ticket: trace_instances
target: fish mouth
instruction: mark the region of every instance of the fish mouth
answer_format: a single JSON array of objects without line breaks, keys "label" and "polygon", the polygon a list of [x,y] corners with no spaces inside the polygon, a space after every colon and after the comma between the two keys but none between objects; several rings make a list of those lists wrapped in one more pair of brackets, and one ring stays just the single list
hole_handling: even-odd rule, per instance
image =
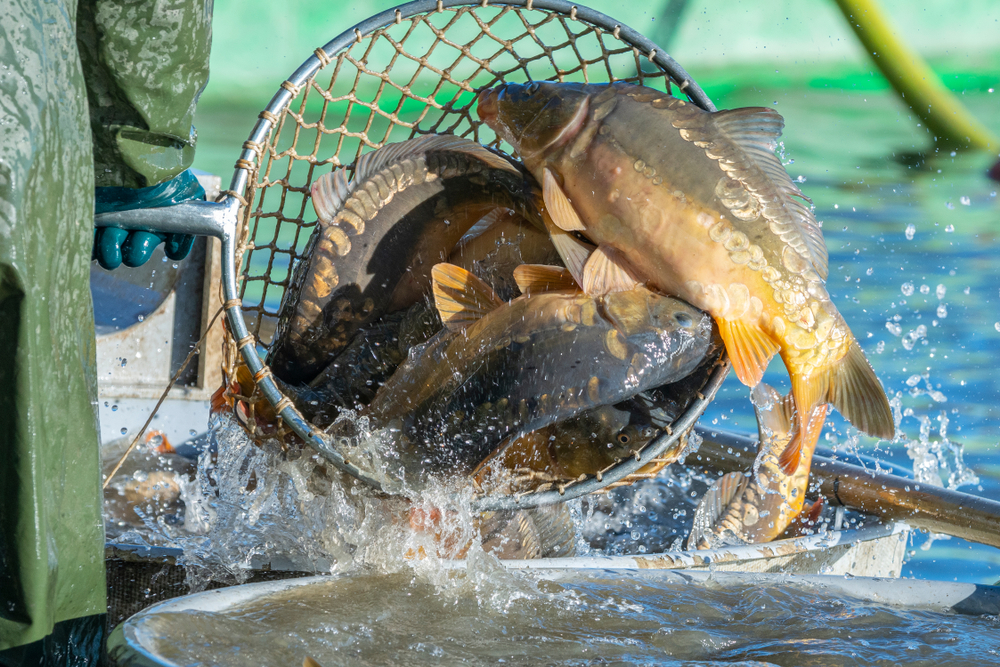
[{"label": "fish mouth", "polygon": [[496,119],[498,112],[498,101],[500,93],[504,86],[499,86],[481,91],[477,97],[477,113],[481,121],[486,122],[489,126]]}]

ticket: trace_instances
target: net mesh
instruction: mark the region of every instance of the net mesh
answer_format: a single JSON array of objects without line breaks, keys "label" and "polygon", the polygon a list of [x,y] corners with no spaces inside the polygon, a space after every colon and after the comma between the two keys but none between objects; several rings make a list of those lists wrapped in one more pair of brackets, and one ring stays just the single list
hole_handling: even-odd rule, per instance
[{"label": "net mesh", "polygon": [[[670,92],[671,78],[664,69],[622,38],[620,26],[609,30],[581,18],[573,6],[564,13],[547,9],[483,4],[446,7],[440,2],[434,8],[405,17],[398,9],[394,21],[365,35],[355,29],[356,39],[334,55],[317,48],[320,68],[300,86],[287,80],[281,85],[293,98],[279,113],[261,112],[272,125],[263,141],[243,144],[256,159],[240,159],[236,166],[250,172],[244,192],[229,192],[243,203],[237,255],[238,277],[244,318],[262,359],[272,346],[281,300],[318,220],[309,201],[311,182],[327,172],[346,167],[351,177],[359,155],[421,134],[448,133],[463,136],[513,155],[515,151],[475,116],[476,91],[502,83],[548,80],[605,83],[624,81]],[[241,344],[227,332],[226,363],[229,378],[235,378]],[[666,462],[653,460],[630,483],[654,473]],[[236,396],[251,406],[261,403],[258,389],[250,396]],[[270,432],[261,440],[292,432],[279,422],[277,432]],[[580,480],[559,485],[561,492]],[[675,82],[683,91],[690,82]]]},{"label": "net mesh", "polygon": [[244,194],[246,205],[241,281],[244,315],[262,353],[271,347],[280,300],[317,220],[308,199],[310,184],[322,174],[346,166],[351,174],[360,154],[425,133],[452,133],[512,152],[475,114],[476,91],[503,82],[538,80],[601,82],[627,81],[665,90],[669,87],[667,74],[615,34],[576,18],[549,11],[511,7],[474,6],[437,9],[406,18],[397,13],[397,22],[358,39],[332,59],[320,49],[322,67],[304,86],[283,85],[294,96],[258,151],[259,158]]}]

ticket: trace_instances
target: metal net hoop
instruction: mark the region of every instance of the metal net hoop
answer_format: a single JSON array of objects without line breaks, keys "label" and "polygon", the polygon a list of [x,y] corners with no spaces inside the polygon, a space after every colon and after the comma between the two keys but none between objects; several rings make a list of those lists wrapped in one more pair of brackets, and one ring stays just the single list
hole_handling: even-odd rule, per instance
[{"label": "metal net hoop", "polygon": [[[638,33],[603,14],[560,0],[419,0],[367,19],[317,50],[280,88],[260,117],[238,160],[231,188],[224,193],[241,203],[236,253],[237,280],[246,334],[238,338],[227,327],[224,364],[231,379],[242,359],[252,370],[256,388],[248,403],[264,394],[279,415],[278,436],[294,431],[341,469],[364,480],[368,476],[333,450],[322,432],[305,420],[288,399],[278,391],[263,360],[272,344],[281,299],[317,221],[309,200],[311,183],[323,173],[346,167],[351,176],[360,154],[428,132],[460,135],[513,154],[513,150],[475,116],[476,92],[499,83],[548,80],[605,83],[623,81],[671,92],[671,83],[702,108],[715,109],[704,93],[675,61]],[[675,439],[687,432],[717,389],[729,365],[721,361],[683,420]],[[572,496],[647,477],[656,465],[655,456],[642,464],[638,456],[626,474],[596,476],[593,490],[576,489]],[[562,495],[585,480],[576,480],[551,491]]]}]

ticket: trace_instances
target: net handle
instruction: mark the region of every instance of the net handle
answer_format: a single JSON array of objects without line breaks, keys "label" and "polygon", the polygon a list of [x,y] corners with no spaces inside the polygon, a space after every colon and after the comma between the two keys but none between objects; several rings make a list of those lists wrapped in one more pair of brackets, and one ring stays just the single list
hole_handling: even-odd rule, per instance
[{"label": "net handle", "polygon": [[[716,108],[701,88],[676,61],[646,37],[606,15],[584,6],[560,0],[416,0],[375,15],[355,25],[315,51],[280,87],[259,117],[235,164],[235,170],[229,190],[223,191],[219,201],[235,212],[239,203],[244,221],[248,221],[250,214],[248,203],[241,193],[245,192],[253,170],[263,154],[269,132],[276,127],[284,111],[312,77],[354,42],[360,42],[372,33],[417,15],[463,6],[498,7],[516,7],[556,12],[601,28],[633,47],[668,74],[681,91],[694,103],[710,112]],[[269,373],[264,373],[257,385],[284,423],[338,469],[382,491],[386,491],[379,481],[349,461],[333,447],[329,441],[308,423],[282,393]],[[236,281],[236,229],[227,243],[223,238],[223,287],[227,320],[230,331],[250,372],[256,377],[265,367],[243,317]],[[526,508],[559,502],[599,490],[634,473],[649,461],[632,460],[615,468],[599,480],[592,478],[559,491],[540,492],[520,497],[484,497],[473,502],[477,509]],[[728,363],[716,368],[703,391],[701,410],[691,410],[677,427],[672,435],[665,434],[646,447],[654,459],[653,448],[661,452],[691,427],[728,372]]]}]

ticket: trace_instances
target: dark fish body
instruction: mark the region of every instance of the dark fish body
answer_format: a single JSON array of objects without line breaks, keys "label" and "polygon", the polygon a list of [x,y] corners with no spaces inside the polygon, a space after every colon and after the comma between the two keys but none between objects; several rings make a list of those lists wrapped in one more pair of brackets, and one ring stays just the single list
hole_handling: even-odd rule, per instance
[{"label": "dark fish body", "polygon": [[410,306],[426,292],[431,265],[446,259],[467,230],[497,206],[511,209],[540,225],[533,203],[536,185],[520,165],[469,140],[449,135],[430,135],[383,147],[359,158],[353,180],[349,181],[343,169],[321,177],[313,184],[312,197],[319,220],[304,257],[297,266],[280,308],[278,332],[267,362],[278,377],[292,383],[307,383],[349,344],[358,330],[384,314]]},{"label": "dark fish body", "polygon": [[432,470],[469,471],[503,442],[605,405],[621,402],[643,391],[676,381],[692,372],[705,358],[711,339],[711,322],[703,313],[682,302],[641,288],[598,297],[566,292],[547,292],[520,297],[510,302],[483,308],[489,311],[459,331],[445,330],[414,351],[382,388],[364,414],[373,426],[397,429],[406,458]]}]

